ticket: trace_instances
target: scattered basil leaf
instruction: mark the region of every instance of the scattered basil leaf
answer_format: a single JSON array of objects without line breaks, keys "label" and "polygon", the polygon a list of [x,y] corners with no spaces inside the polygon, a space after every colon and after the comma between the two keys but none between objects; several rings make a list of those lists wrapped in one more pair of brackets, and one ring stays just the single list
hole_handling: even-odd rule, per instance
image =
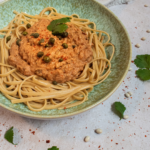
[{"label": "scattered basil leaf", "polygon": [[121,118],[120,119],[120,121],[123,117],[124,113],[126,109],[126,107],[120,102],[115,102],[112,106],[112,111]]},{"label": "scattered basil leaf", "polygon": [[149,80],[150,80],[150,70],[146,69],[138,69],[136,72],[137,76],[142,80],[144,81]]},{"label": "scattered basil leaf", "polygon": [[146,54],[144,55],[137,55],[136,59],[134,61],[135,65],[140,68],[140,70],[139,68],[136,72],[137,76],[138,77],[142,80],[144,81],[149,80],[150,80],[150,55]]},{"label": "scattered basil leaf", "polygon": [[48,150],[58,150],[60,149],[56,147],[58,146],[53,146],[52,148],[48,148]]},{"label": "scattered basil leaf", "polygon": [[135,63],[137,67],[142,68],[150,68],[150,55],[146,54],[147,55],[137,55],[136,59],[134,60],[134,64]]},{"label": "scattered basil leaf", "polygon": [[13,131],[13,127],[12,127],[8,130],[7,130],[4,136],[4,137],[6,140],[14,145],[18,145],[16,144],[14,144],[13,141],[14,132]]}]

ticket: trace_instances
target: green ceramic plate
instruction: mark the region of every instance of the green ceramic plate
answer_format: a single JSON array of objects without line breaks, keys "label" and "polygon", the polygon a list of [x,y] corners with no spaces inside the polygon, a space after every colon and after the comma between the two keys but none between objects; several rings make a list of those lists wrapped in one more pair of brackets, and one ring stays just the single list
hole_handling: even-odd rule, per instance
[{"label": "green ceramic plate", "polygon": [[102,102],[108,98],[119,86],[123,80],[127,72],[130,65],[131,59],[131,46],[128,34],[124,27],[117,17],[108,9],[104,6],[92,0],[35,0],[10,0],[0,5],[0,29],[6,26],[14,17],[13,10],[20,12],[25,12],[32,15],[39,14],[41,10],[48,6],[55,7],[59,13],[70,15],[73,14],[78,14],[82,18],[86,18],[96,23],[98,29],[103,30],[109,33],[111,37],[111,42],[115,45],[116,49],[115,55],[112,61],[112,66],[111,73],[107,79],[101,84],[95,87],[93,91],[89,95],[89,100],[86,102],[78,106],[64,110],[56,110],[58,109],[50,110],[44,110],[40,112],[35,112],[31,111],[23,104],[11,104],[11,102],[0,93],[0,106],[1,106],[11,111],[19,114],[24,116],[39,119],[54,119],[66,117],[70,116],[75,115],[88,110],[94,107]]}]

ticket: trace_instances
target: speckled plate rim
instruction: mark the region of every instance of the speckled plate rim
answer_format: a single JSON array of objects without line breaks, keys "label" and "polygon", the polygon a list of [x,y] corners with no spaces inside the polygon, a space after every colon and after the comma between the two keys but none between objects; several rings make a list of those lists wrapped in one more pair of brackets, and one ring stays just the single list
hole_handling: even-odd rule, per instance
[{"label": "speckled plate rim", "polygon": [[[43,120],[50,119],[52,120],[65,118],[70,117],[76,115],[77,115],[86,111],[95,107],[106,100],[107,99],[114,93],[121,84],[126,76],[129,69],[131,63],[132,53],[132,48],[129,35],[125,27],[122,23],[117,16],[106,7],[100,3],[94,0],[93,1],[102,7],[104,7],[104,9],[113,15],[120,24],[124,30],[126,35],[127,35],[127,39],[125,40],[128,40],[129,44],[129,49],[130,53],[128,63],[127,68],[123,76],[120,80],[116,87],[108,94],[99,101],[94,104],[76,112],[71,113],[67,114],[63,114],[63,116],[59,115],[52,116],[40,115],[29,114],[21,112],[17,110],[15,110],[7,106],[4,106],[6,105],[0,103],[0,106],[4,108],[5,108],[10,111],[18,114],[25,117],[34,119],[38,119]],[[9,1],[12,1],[10,0],[4,0],[4,1],[0,3],[0,6],[5,3]]]}]

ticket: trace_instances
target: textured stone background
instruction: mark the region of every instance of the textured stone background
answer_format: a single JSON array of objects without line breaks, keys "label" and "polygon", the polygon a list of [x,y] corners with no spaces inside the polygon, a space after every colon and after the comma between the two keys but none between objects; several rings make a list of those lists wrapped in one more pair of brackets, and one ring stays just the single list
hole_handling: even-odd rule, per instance
[{"label": "textured stone background", "polygon": [[[149,118],[150,112],[150,93],[149,91],[150,87],[150,82],[142,82],[135,77],[135,70],[137,69],[132,62],[131,66],[133,70],[128,73],[124,81],[114,94],[107,100],[102,104],[84,113],[71,118],[67,119],[52,121],[41,121],[23,118],[4,109],[0,107],[0,150],[47,150],[47,148],[56,145],[62,150],[122,150],[120,149],[129,150],[150,150],[150,116]],[[150,0],[135,0],[127,4],[119,5],[109,7],[110,10],[114,12],[123,23],[127,30],[130,36],[132,44],[133,53],[132,60],[134,60],[137,54],[150,54],[149,48],[150,38],[150,34],[146,33],[146,30],[150,29],[150,16]],[[18,146],[13,145],[4,140],[4,135],[5,131],[12,126],[19,129],[19,133],[22,137],[20,142]],[[126,105],[127,109],[125,113],[129,116],[129,119],[119,121],[118,117],[112,113],[111,108],[111,104],[116,101],[121,101]],[[124,93],[130,90],[133,94],[132,98],[124,99]],[[93,130],[100,127],[104,132],[100,135],[95,134]],[[86,143],[83,142],[83,138],[88,135],[91,137],[90,142]],[[139,49],[135,48],[135,44],[139,43],[141,46]],[[146,41],[141,41],[142,36],[146,38]],[[50,140],[50,143],[46,144],[46,140]],[[149,7],[143,7],[146,3]],[[98,1],[104,2],[104,0],[100,0]],[[36,133],[33,135],[33,131]]]}]

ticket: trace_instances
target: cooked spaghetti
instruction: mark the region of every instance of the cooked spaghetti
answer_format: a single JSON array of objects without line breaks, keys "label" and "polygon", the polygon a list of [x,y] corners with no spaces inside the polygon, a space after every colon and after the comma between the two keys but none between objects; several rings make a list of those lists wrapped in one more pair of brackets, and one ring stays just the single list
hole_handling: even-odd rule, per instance
[{"label": "cooked spaghetti", "polygon": [[[30,110],[35,111],[41,111],[45,109],[64,109],[76,106],[81,104],[88,100],[88,93],[93,90],[94,86],[104,81],[109,75],[111,71],[111,60],[114,54],[115,49],[113,44],[110,42],[110,38],[109,34],[103,31],[96,29],[96,24],[87,19],[81,19],[78,15],[74,14],[70,16],[65,15],[58,13],[53,7],[48,7],[41,11],[39,15],[32,16],[25,13],[19,13],[15,11],[14,12],[16,15],[14,19],[10,22],[8,26],[0,30],[0,35],[4,35],[4,38],[0,38],[0,74],[0,91],[13,103],[23,103],[27,105]],[[73,44],[63,45],[66,50],[65,53],[70,53],[70,64],[71,74],[69,77],[69,73],[64,69],[62,64],[68,64],[66,57],[62,56],[54,59],[58,62],[53,68],[50,73],[48,70],[45,74],[40,72],[36,64],[31,66],[31,72],[26,71],[26,68],[18,69],[22,67],[18,67],[17,54],[15,55],[15,51],[12,51],[13,47],[17,49],[16,42],[20,47],[20,53],[23,53],[20,57],[22,57],[23,61],[20,65],[26,63],[26,65],[33,63],[28,60],[29,55],[25,55],[24,56],[24,52],[28,51],[28,44],[35,47],[32,52],[40,49],[39,57],[43,57],[43,51],[41,54],[41,48],[43,45],[49,48],[46,49],[44,46],[44,50],[51,51],[60,47],[62,43],[58,36],[55,36],[50,33],[52,31],[46,31],[45,35],[48,35],[48,37],[53,37],[51,43],[55,41],[56,48],[52,47],[52,48],[45,45],[48,39],[44,36],[45,41],[42,39],[40,43],[36,40],[31,38],[26,40],[27,37],[23,37],[23,34],[27,34],[26,30],[27,31],[31,32],[27,25],[31,25],[32,27],[45,20],[49,24],[51,21],[63,18],[68,16],[70,20],[67,24],[70,30],[74,28],[75,31],[83,34],[82,38],[86,38],[85,44],[86,46],[84,50],[86,49],[87,53],[82,54],[82,59],[80,60],[78,55],[74,56],[78,59],[74,60],[72,55],[75,50],[77,54],[81,52],[83,43],[78,43],[75,48],[74,44],[73,47],[74,48],[68,47]],[[37,56],[33,58],[46,68],[50,68],[50,59],[45,58],[43,59],[41,58],[37,59]],[[106,51],[106,46],[112,46],[110,58],[107,58]],[[20,43],[20,39],[24,39],[29,42],[25,43],[25,48],[21,48]],[[58,69],[63,72],[58,74]],[[45,56],[51,55],[44,51],[44,53],[47,53]],[[66,42],[67,38],[61,40]],[[47,64],[42,63],[44,59]],[[71,33],[68,27],[68,33]],[[79,61],[75,64],[74,61]],[[74,38],[71,42],[75,41]],[[49,11],[49,14],[45,13]],[[57,64],[60,65],[56,67]],[[74,71],[76,73],[71,73]],[[76,67],[80,65],[80,67]]]}]

